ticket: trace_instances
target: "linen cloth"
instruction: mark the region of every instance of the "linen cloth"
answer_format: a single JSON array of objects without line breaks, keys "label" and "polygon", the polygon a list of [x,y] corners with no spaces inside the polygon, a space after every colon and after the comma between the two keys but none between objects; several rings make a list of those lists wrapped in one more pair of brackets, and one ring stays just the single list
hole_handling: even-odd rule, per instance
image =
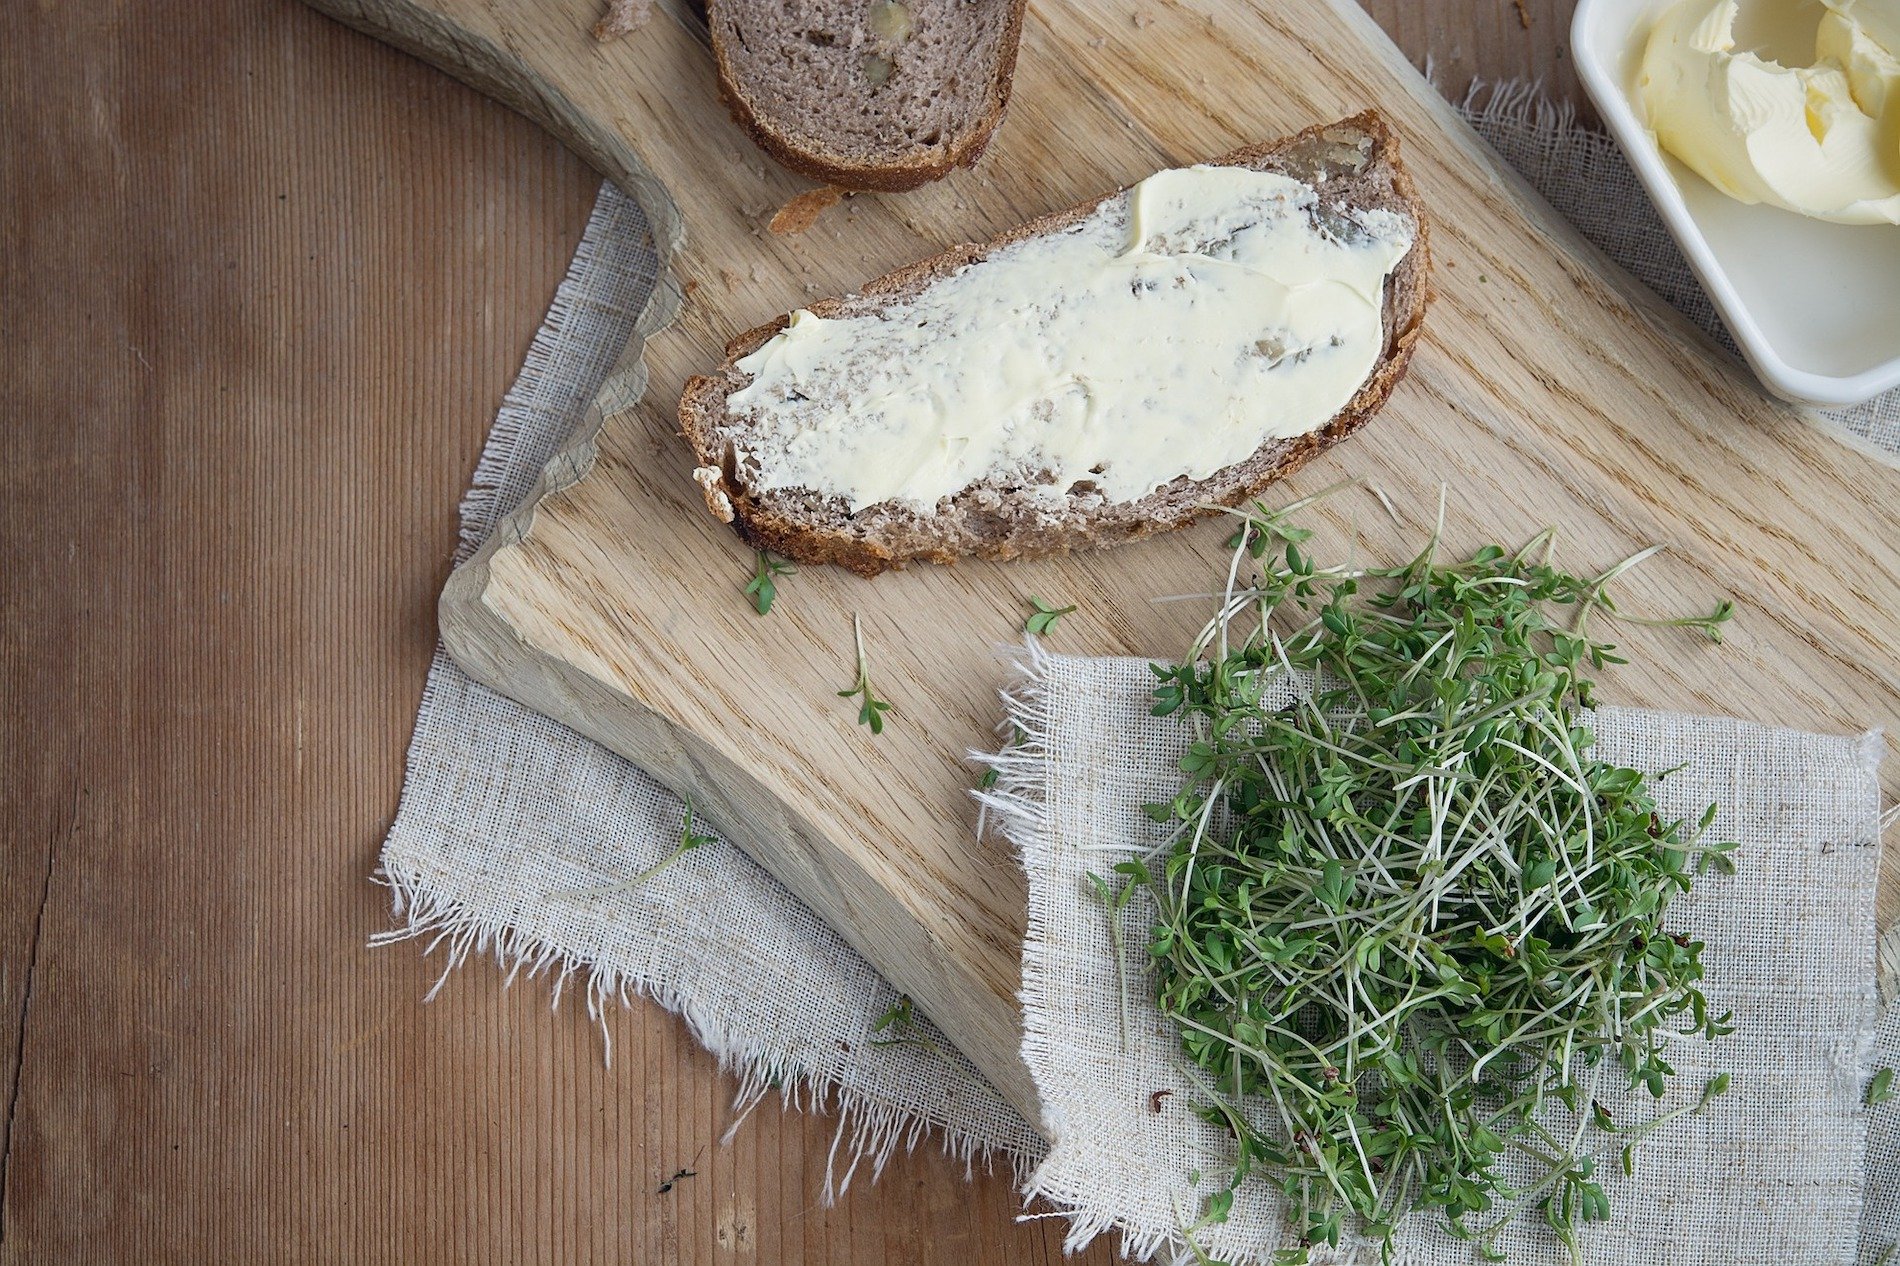
[{"label": "linen cloth", "polygon": [[[1714,719],[1605,707],[1589,719],[1601,758],[1652,773],[1687,766],[1652,782],[1662,816],[1695,820],[1711,801],[1721,806],[1712,831],[1738,843],[1736,877],[1706,877],[1669,907],[1668,926],[1706,942],[1704,988],[1715,1013],[1734,1009],[1736,1033],[1715,1042],[1676,1041],[1668,1054],[1679,1075],[1664,1100],[1613,1092],[1614,1072],[1594,1095],[1625,1124],[1695,1103],[1711,1076],[1729,1071],[1733,1088],[1702,1113],[1679,1118],[1636,1148],[1633,1176],[1624,1177],[1613,1143],[1597,1159],[1613,1218],[1580,1236],[1588,1261],[1605,1266],[1766,1266],[1854,1261],[1863,1209],[1867,1114],[1860,1109],[1875,1025],[1873,905],[1879,843],[1879,735],[1837,739]],[[1179,1038],[1157,1009],[1142,947],[1156,910],[1143,890],[1122,914],[1125,954],[1118,972],[1104,906],[1086,876],[1150,851],[1167,836],[1139,807],[1174,797],[1188,728],[1149,714],[1153,678],[1146,661],[1033,655],[1024,687],[1010,694],[1009,721],[1024,737],[998,759],[997,809],[1029,875],[1029,920],[1023,958],[1024,1050],[1053,1144],[1027,1189],[1073,1211],[1073,1243],[1115,1227],[1135,1257],[1162,1249],[1185,1261],[1181,1232],[1232,1170],[1232,1147],[1191,1109],[1208,1101],[1177,1056]],[[1243,1185],[1228,1222],[1195,1234],[1198,1249],[1222,1261],[1267,1261],[1286,1235],[1285,1202],[1267,1182]],[[1438,1266],[1482,1260],[1473,1244],[1452,1239],[1434,1218],[1401,1222],[1394,1266]],[[1570,1260],[1538,1216],[1518,1218],[1495,1244],[1520,1266]],[[1379,1263],[1376,1244],[1347,1244],[1315,1262]],[[1130,1014],[1125,1036],[1117,1014],[1125,995]],[[1284,679],[1269,704],[1292,699]]]},{"label": "linen cloth", "polygon": [[[583,982],[590,1012],[631,992],[645,993],[682,1015],[696,1037],[740,1076],[742,1107],[775,1087],[792,1101],[839,1112],[830,1191],[929,1132],[966,1160],[1006,1159],[1023,1173],[1044,1160],[1044,1142],[924,1020],[918,1044],[873,1047],[871,1027],[897,996],[838,936],[734,848],[720,841],[695,850],[647,883],[622,893],[587,895],[663,858],[678,841],[683,806],[677,798],[619,757],[471,682],[438,651],[420,709],[401,806],[383,849],[379,874],[394,889],[398,925],[380,941],[418,937],[445,953],[445,973],[470,955],[492,953],[509,972],[548,973],[557,997],[570,978]],[[520,501],[576,423],[627,338],[653,284],[656,264],[642,217],[631,201],[609,186],[602,192],[570,271],[499,417],[463,507],[463,557]],[[1632,180],[1605,139],[1495,97],[1473,121],[1603,247],[1679,302],[1697,298]],[[1900,1145],[1891,1109],[1873,1116],[1869,1166],[1849,1170],[1869,1173],[1866,1262],[1900,1236]],[[1900,400],[1889,400],[1839,421],[1862,439],[1900,450]],[[1863,921],[1822,925],[1851,961],[1871,935]],[[1079,1209],[1077,1233],[1114,1223],[1116,1210]],[[1883,1060],[1900,1063],[1900,1016],[1888,1017]],[[1063,1167],[1038,1173],[1037,1187],[1058,1194]],[[1828,917],[1864,918],[1850,900]]]}]

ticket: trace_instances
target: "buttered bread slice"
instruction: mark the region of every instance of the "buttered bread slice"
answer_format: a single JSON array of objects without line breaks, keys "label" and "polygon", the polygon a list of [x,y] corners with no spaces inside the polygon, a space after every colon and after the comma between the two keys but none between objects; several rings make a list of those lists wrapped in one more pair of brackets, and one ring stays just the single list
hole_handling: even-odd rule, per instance
[{"label": "buttered bread slice", "polygon": [[679,411],[708,507],[754,545],[804,563],[835,562],[867,576],[915,560],[946,562],[963,555],[1006,558],[1110,545],[1185,525],[1215,505],[1238,504],[1366,423],[1408,367],[1428,295],[1427,225],[1383,119],[1369,113],[1191,167],[1163,171],[1120,193],[1029,223],[987,244],[959,247],[738,337],[717,373],[689,380]]}]

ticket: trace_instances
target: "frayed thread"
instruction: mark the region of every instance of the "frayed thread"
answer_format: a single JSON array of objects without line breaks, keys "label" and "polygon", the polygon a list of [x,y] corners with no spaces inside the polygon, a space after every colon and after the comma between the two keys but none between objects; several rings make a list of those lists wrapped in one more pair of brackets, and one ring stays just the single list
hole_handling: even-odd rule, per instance
[{"label": "frayed thread", "polygon": [[1577,126],[1574,103],[1554,102],[1544,91],[1541,80],[1491,80],[1478,78],[1471,81],[1457,108],[1467,119],[1480,126],[1514,126],[1547,133],[1567,132]]},{"label": "frayed thread", "polygon": [[1876,965],[1879,1000],[1884,1007],[1900,1004],[1900,923],[1896,923],[1878,940]]},{"label": "frayed thread", "polygon": [[834,1081],[808,1071],[790,1069],[748,1045],[743,1038],[674,989],[626,971],[609,968],[497,920],[479,916],[460,903],[436,894],[421,875],[396,873],[384,867],[375,878],[392,890],[394,914],[400,926],[371,937],[373,948],[404,941],[422,941],[424,955],[445,954],[444,968],[424,998],[432,1001],[456,969],[473,958],[492,955],[509,986],[521,977],[549,979],[551,1009],[556,1008],[575,977],[584,973],[586,1014],[601,1030],[604,1060],[611,1066],[611,1034],[607,1019],[608,1003],[628,1006],[635,997],[650,999],[683,1019],[692,1038],[715,1057],[719,1068],[740,1080],[731,1107],[733,1119],[718,1141],[728,1145],[756,1109],[775,1089],[786,1110],[837,1114],[836,1130],[828,1155],[821,1200],[828,1208],[842,1196],[861,1173],[874,1183],[900,1149],[908,1155],[927,1137],[936,1135],[946,1156],[963,1164],[966,1177],[995,1171],[999,1157],[1008,1160],[1015,1185],[1022,1186],[1036,1158],[997,1146],[969,1132],[944,1126],[854,1093]]},{"label": "frayed thread", "polygon": [[[1900,920],[1876,937],[1875,974],[1878,1000],[1884,1008],[1900,1002]],[[1864,776],[1877,790],[1880,769],[1885,753],[1885,738],[1883,730],[1875,729],[1864,734],[1859,741],[1856,755]],[[1879,850],[1888,830],[1900,822],[1900,802],[1879,811],[1872,827],[1873,846]],[[1880,794],[1876,789],[1876,803]]]},{"label": "frayed thread", "polygon": [[1012,666],[1012,679],[1000,693],[1004,703],[1003,716],[995,728],[1003,744],[994,752],[972,751],[967,754],[968,761],[997,775],[992,786],[972,792],[979,806],[978,836],[985,836],[993,813],[1005,839],[1015,850],[1020,865],[1024,853],[1018,841],[1038,836],[1048,830],[1047,807],[1038,779],[1049,755],[1047,715],[1042,684],[1049,657],[1034,634],[1025,636],[1024,644],[1000,648]]}]

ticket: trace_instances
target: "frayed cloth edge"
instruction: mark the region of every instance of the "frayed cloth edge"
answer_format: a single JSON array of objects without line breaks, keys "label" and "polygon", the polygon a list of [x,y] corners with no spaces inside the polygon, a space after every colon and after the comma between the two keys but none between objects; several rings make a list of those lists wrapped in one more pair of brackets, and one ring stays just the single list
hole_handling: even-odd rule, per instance
[{"label": "frayed cloth edge", "polygon": [[[997,731],[1003,742],[996,752],[970,752],[970,760],[997,773],[993,786],[975,793],[984,829],[993,822],[1026,871],[1046,846],[1051,825],[1047,775],[1051,762],[1048,674],[1051,658],[1032,634],[1021,645],[1006,648],[1013,667],[1013,677],[1000,692],[1005,711]],[[1195,1261],[1195,1252],[1181,1236],[1131,1226],[1124,1219],[1073,1205],[1046,1184],[1046,1161],[1019,1178],[1018,1189],[1026,1205],[1040,1199],[1053,1206],[1050,1211],[1020,1213],[1018,1221],[1061,1219],[1067,1222],[1063,1243],[1064,1254],[1079,1253],[1104,1234],[1119,1232],[1120,1256],[1138,1262],[1164,1261],[1175,1266]],[[1022,980],[1019,992],[1024,1024],[1021,1052],[1032,1073],[1038,1062],[1032,1057],[1052,1039],[1035,1018],[1051,1014],[1046,1002],[1049,985],[1049,940],[1045,917],[1033,900],[1029,905],[1022,954]],[[1043,1113],[1040,1130],[1054,1145],[1061,1125]]]},{"label": "frayed cloth edge", "polygon": [[786,1110],[837,1114],[837,1126],[827,1160],[821,1199],[826,1208],[836,1203],[861,1172],[875,1183],[900,1148],[908,1155],[927,1137],[936,1135],[945,1155],[963,1164],[967,1179],[979,1168],[992,1173],[999,1159],[1008,1160],[1017,1186],[1025,1182],[1031,1159],[968,1132],[941,1125],[855,1093],[832,1078],[785,1066],[748,1047],[744,1039],[671,987],[623,969],[608,967],[494,918],[478,914],[465,903],[438,893],[423,875],[396,872],[384,864],[374,878],[392,890],[394,915],[400,925],[369,938],[372,949],[406,941],[422,941],[424,957],[446,952],[445,965],[423,1000],[433,1000],[455,970],[473,958],[492,955],[507,986],[522,978],[550,978],[550,1009],[557,1008],[573,979],[584,972],[586,1014],[600,1029],[604,1061],[611,1065],[612,1045],[606,1010],[611,1001],[627,1007],[637,998],[649,999],[683,1019],[692,1039],[714,1056],[720,1070],[740,1079],[732,1101],[733,1119],[718,1139],[721,1147],[730,1143],[755,1109],[776,1089]]}]

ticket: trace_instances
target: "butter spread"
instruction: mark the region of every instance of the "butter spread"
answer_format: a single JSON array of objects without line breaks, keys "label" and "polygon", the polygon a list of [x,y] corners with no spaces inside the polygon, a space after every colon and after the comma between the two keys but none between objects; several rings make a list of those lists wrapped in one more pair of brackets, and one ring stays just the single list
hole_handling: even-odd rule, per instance
[{"label": "butter spread", "polygon": [[1737,0],[1680,0],[1657,21],[1644,50],[1637,88],[1659,144],[1723,193],[1745,203],[1765,203],[1816,218],[1850,224],[1900,223],[1900,0],[1829,0],[1816,32],[1814,65],[1791,67],[1736,46]]},{"label": "butter spread", "polygon": [[759,490],[799,488],[846,499],[853,511],[889,500],[924,511],[967,486],[1000,476],[1058,508],[1071,494],[1115,503],[1135,500],[1180,476],[1200,479],[1246,458],[1268,440],[1312,432],[1336,414],[1367,379],[1383,351],[1383,283],[1414,243],[1415,224],[1395,212],[1328,208],[1315,188],[1286,176],[1230,166],[1198,166],[1157,173],[1065,229],[1010,244],[880,311],[830,318],[795,311],[787,328],[736,364],[752,381],[728,397],[728,413],[747,422],[734,444],[741,479]]}]

